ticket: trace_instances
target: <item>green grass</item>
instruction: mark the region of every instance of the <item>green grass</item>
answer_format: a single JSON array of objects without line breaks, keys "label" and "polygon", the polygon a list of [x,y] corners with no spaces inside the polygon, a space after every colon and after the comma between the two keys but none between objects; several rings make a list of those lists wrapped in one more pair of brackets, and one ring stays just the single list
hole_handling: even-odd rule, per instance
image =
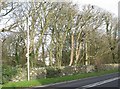
[{"label": "green grass", "polygon": [[0,89],[2,88],[2,85],[0,83]]},{"label": "green grass", "polygon": [[30,87],[43,85],[48,84],[54,83],[67,81],[79,79],[90,77],[104,75],[104,74],[108,74],[118,72],[117,68],[116,70],[111,70],[96,72],[88,73],[84,73],[73,75],[66,76],[62,77],[52,78],[43,79],[33,80],[27,81],[15,82],[11,82],[4,84],[2,89],[7,89],[5,88],[9,87],[9,89],[17,89],[14,87]]}]

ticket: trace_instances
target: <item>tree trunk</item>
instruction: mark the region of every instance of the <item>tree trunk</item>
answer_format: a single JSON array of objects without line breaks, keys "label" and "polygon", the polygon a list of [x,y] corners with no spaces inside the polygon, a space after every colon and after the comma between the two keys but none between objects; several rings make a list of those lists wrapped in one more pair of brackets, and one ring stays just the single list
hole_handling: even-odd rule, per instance
[{"label": "tree trunk", "polygon": [[0,40],[0,82],[2,85],[2,77],[3,79],[2,74],[2,57],[3,47],[3,43],[1,39]]},{"label": "tree trunk", "polygon": [[45,63],[45,57],[44,46],[44,42],[42,42],[42,58],[44,65]]},{"label": "tree trunk", "polygon": [[52,62],[53,64],[53,59],[52,61],[53,57],[53,54],[52,49],[53,51],[53,47],[52,40],[50,44],[49,56],[50,66],[53,66]]},{"label": "tree trunk", "polygon": [[86,56],[85,61],[85,65],[88,65],[88,43],[87,34],[86,37],[85,48]]},{"label": "tree trunk", "polygon": [[72,32],[71,41],[71,53],[69,66],[71,66],[73,64],[74,52],[74,34]]},{"label": "tree trunk", "polygon": [[49,54],[50,66],[54,66],[52,64],[53,61],[52,60],[53,57],[52,56],[52,49],[50,49]]},{"label": "tree trunk", "polygon": [[18,44],[16,42],[15,47],[15,60],[18,66],[19,63],[19,59],[18,50]]},{"label": "tree trunk", "polygon": [[80,55],[80,51],[82,43],[80,43],[78,49],[76,49],[76,63],[77,65]]}]

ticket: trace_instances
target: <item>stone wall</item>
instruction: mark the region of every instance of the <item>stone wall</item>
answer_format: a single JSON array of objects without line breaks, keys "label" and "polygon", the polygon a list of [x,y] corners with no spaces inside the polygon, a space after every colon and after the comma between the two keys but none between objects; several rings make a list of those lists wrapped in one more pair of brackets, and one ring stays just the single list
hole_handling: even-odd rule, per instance
[{"label": "stone wall", "polygon": [[[76,74],[81,73],[85,73],[86,71],[86,73],[95,71],[95,66],[91,65],[87,65],[89,66],[70,66],[72,67],[68,66],[64,67],[64,66],[60,68],[61,71],[59,75],[60,76],[62,77],[63,76]],[[34,68],[30,69],[30,79],[39,79],[46,78],[47,74],[47,71],[45,67],[41,68]],[[15,81],[14,82],[27,80],[27,73],[26,69],[19,68],[18,71],[17,75],[12,78],[11,81]],[[108,70],[116,68],[118,68],[119,64],[105,64],[101,66],[101,69],[104,70]]]},{"label": "stone wall", "polygon": [[[71,66],[61,67],[60,71],[61,69],[60,76],[71,75],[81,73],[88,72],[92,72],[94,69],[94,67],[89,65],[90,66],[85,67],[87,66],[83,66],[81,67],[79,66],[75,67],[77,66],[73,66],[69,67]],[[41,67],[43,68],[31,68],[30,71],[30,79],[39,79],[46,78],[47,71],[45,67]],[[17,72],[16,76],[15,76],[10,80],[15,82],[27,80],[27,70],[22,68],[18,68],[18,72]]]},{"label": "stone wall", "polygon": [[[31,68],[30,71],[30,79],[37,79],[46,78],[46,69],[44,68]],[[18,71],[15,77],[14,75],[13,78],[10,80],[15,82],[27,80],[27,70],[22,68],[18,68]]]},{"label": "stone wall", "polygon": [[120,64],[104,64],[106,65],[102,65],[104,69],[108,70],[111,69],[116,69],[117,68],[118,69]]}]

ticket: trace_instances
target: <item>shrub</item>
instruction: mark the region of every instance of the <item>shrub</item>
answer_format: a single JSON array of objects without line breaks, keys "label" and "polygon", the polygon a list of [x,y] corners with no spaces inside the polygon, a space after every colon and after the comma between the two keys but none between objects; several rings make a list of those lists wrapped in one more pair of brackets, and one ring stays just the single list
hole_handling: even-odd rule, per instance
[{"label": "shrub", "polygon": [[32,68],[30,71],[30,75],[31,79],[39,79],[46,78],[46,69],[44,68]]},{"label": "shrub", "polygon": [[12,80],[11,79],[17,72],[17,68],[16,67],[8,66],[3,66],[2,69],[2,82],[3,84],[8,82]]},{"label": "shrub", "polygon": [[46,76],[47,78],[58,77],[61,75],[61,69],[60,68],[56,68],[50,67],[52,68],[46,68],[46,72],[47,72]]}]

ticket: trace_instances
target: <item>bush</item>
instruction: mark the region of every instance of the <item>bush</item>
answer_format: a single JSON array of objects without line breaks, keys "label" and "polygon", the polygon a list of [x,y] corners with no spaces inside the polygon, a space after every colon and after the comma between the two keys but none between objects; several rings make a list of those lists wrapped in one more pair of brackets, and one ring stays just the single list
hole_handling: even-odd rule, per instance
[{"label": "bush", "polygon": [[30,71],[30,75],[31,79],[39,79],[46,78],[46,69],[44,68],[32,68]]},{"label": "bush", "polygon": [[59,77],[61,74],[61,69],[59,68],[46,68],[46,73],[47,71],[46,78]]},{"label": "bush", "polygon": [[2,69],[2,82],[3,84],[8,82],[12,80],[11,79],[17,72],[17,68],[15,67],[7,66],[3,66]]}]

